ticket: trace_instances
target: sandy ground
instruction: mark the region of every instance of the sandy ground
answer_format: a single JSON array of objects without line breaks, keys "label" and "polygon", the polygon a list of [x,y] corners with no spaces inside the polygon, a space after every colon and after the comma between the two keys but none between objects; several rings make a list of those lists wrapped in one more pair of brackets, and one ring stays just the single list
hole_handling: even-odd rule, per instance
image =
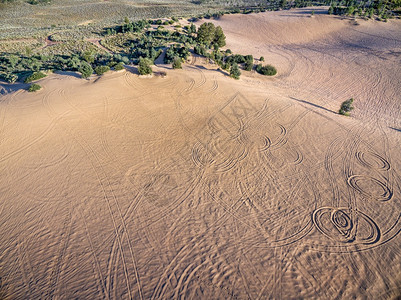
[{"label": "sandy ground", "polygon": [[[400,295],[401,275],[401,154],[400,77],[401,22],[377,23],[373,21],[358,21],[361,25],[317,13],[310,19],[307,9],[251,15],[225,16],[216,22],[226,31],[228,47],[237,52],[262,56],[278,67],[279,73],[274,79],[245,71],[238,82],[196,57],[181,70],[167,70],[167,77],[141,78],[130,72],[109,73],[98,79],[84,80],[71,76],[54,74],[42,80],[43,90],[33,94],[22,90],[0,96],[0,295],[18,299],[267,299],[313,298],[328,299],[349,298],[390,299]],[[341,102],[354,96],[356,109],[350,119],[336,114]]]}]

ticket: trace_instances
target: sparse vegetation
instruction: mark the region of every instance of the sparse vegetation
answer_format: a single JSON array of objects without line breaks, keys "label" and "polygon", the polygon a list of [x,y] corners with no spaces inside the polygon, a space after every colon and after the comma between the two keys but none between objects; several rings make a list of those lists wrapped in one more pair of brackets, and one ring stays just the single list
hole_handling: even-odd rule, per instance
[{"label": "sparse vegetation", "polygon": [[28,90],[28,92],[35,92],[41,89],[41,86],[38,84],[32,83],[34,84],[31,84]]},{"label": "sparse vegetation", "polygon": [[344,101],[341,105],[339,112],[339,114],[347,116],[349,116],[352,109],[353,111],[354,107],[352,106],[354,101],[354,100],[355,99],[351,98],[348,100]]}]

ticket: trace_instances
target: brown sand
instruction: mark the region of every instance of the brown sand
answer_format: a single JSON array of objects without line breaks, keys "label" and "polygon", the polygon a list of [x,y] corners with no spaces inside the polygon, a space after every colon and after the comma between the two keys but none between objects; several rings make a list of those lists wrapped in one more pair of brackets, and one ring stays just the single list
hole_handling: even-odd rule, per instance
[{"label": "brown sand", "polygon": [[[278,67],[279,76],[266,78],[246,71],[238,82],[196,57],[182,70],[167,70],[167,77],[140,78],[131,72],[110,73],[97,80],[87,81],[69,76],[53,74],[40,82],[44,89],[33,94],[20,91],[0,97],[0,292],[18,299],[144,299],[195,298],[213,299],[366,298],[375,299],[395,297],[400,294],[401,244],[401,173],[400,147],[401,135],[399,54],[401,50],[401,22],[378,23],[371,21],[358,21],[361,25],[353,25],[347,20],[317,14],[311,19],[306,9],[262,14],[225,16],[218,22],[227,34],[228,47],[235,51],[261,56]],[[349,118],[335,114],[341,102],[350,97],[356,98],[354,116]]]}]

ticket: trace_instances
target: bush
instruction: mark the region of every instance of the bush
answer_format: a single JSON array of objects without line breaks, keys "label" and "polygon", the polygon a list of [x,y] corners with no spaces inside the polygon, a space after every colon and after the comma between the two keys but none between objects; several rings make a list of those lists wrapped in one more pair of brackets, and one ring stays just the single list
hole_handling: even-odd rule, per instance
[{"label": "bush", "polygon": [[259,60],[262,62],[266,61],[265,60],[263,56],[261,56]]},{"label": "bush", "polygon": [[101,75],[102,75],[111,69],[110,68],[109,66],[97,66],[94,70],[96,74],[100,76]]},{"label": "bush", "polygon": [[258,66],[257,64],[256,71],[262,75],[273,76],[277,74],[277,71],[275,67],[270,65],[262,66],[260,63]]},{"label": "bush", "polygon": [[151,74],[153,73],[152,68],[151,68],[149,59],[140,57],[138,71],[140,75],[146,75]]},{"label": "bush", "polygon": [[33,83],[35,84],[31,84],[28,90],[28,92],[35,92],[41,89],[41,86],[38,84]]},{"label": "bush", "polygon": [[46,77],[46,74],[45,74],[41,72],[34,72],[34,73],[25,79],[25,83],[29,83],[33,81],[38,80],[42,78]]},{"label": "bush", "polygon": [[182,69],[182,61],[179,57],[175,57],[172,64],[173,69]]},{"label": "bush", "polygon": [[239,79],[241,74],[240,69],[239,71],[238,65],[237,63],[233,63],[230,70],[230,76],[235,79]]},{"label": "bush", "polygon": [[339,111],[339,114],[343,115],[348,116],[350,115],[350,111],[354,109],[354,107],[352,105],[354,101],[354,99],[352,98],[343,102]]},{"label": "bush", "polygon": [[122,63],[118,63],[118,64],[114,66],[114,70],[119,71],[119,70],[123,70],[124,68],[123,64]]},{"label": "bush", "polygon": [[88,78],[91,74],[92,76],[93,70],[92,66],[88,63],[84,61],[83,61],[78,71],[81,73],[82,78]]}]

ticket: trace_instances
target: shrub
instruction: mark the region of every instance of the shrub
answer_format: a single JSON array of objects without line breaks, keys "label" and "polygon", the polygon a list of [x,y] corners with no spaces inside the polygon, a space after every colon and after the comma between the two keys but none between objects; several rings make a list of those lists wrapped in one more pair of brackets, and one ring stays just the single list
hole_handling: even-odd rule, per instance
[{"label": "shrub", "polygon": [[109,66],[97,66],[94,70],[97,75],[102,75],[111,69],[110,68]]},{"label": "shrub", "polygon": [[118,63],[118,64],[114,66],[114,70],[119,71],[119,70],[123,70],[124,68],[123,64],[122,63]]},{"label": "shrub", "polygon": [[38,84],[33,83],[35,84],[31,84],[28,90],[28,92],[35,92],[41,89],[41,86]]},{"label": "shrub", "polygon": [[172,64],[173,69],[182,69],[182,61],[179,57],[175,57]]},{"label": "shrub", "polygon": [[240,69],[239,71],[238,65],[237,63],[233,63],[230,70],[230,76],[235,79],[239,79],[241,74]]},{"label": "shrub", "polygon": [[354,109],[354,107],[352,105],[354,101],[354,100],[352,97],[351,99],[344,101],[341,105],[341,107],[339,111],[339,114],[343,115],[348,116],[350,115],[350,111]]},{"label": "shrub", "polygon": [[261,56],[259,60],[262,62],[266,61],[265,60],[263,56]]},{"label": "shrub", "polygon": [[83,61],[78,71],[81,73],[82,78],[88,78],[91,74],[92,76],[93,70],[92,66],[88,63],[84,61]]},{"label": "shrub", "polygon": [[142,58],[142,56],[139,61],[139,64],[138,71],[140,75],[144,75],[151,74],[153,73],[152,69],[150,65],[150,60],[146,58]]},{"label": "shrub", "polygon": [[258,66],[257,64],[256,71],[262,75],[273,76],[277,74],[277,71],[275,67],[270,65],[262,66],[260,63]]},{"label": "shrub", "polygon": [[253,67],[253,62],[249,60],[247,60],[244,65],[244,69],[247,71],[251,71]]},{"label": "shrub", "polygon": [[25,83],[29,83],[33,81],[38,80],[42,78],[46,77],[46,74],[45,74],[41,72],[34,72],[34,73],[25,79]]}]

